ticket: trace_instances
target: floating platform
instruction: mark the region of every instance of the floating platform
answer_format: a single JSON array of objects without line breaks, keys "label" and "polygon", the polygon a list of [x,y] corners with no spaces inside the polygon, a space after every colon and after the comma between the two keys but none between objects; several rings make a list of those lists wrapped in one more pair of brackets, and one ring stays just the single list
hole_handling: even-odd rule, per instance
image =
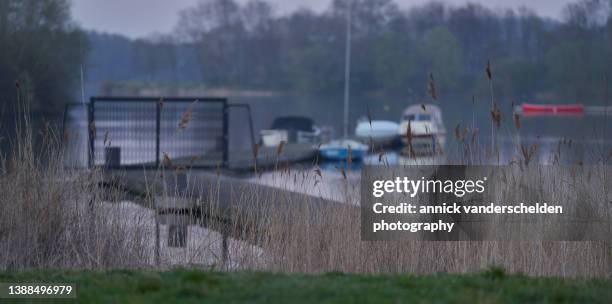
[{"label": "floating platform", "polygon": [[[252,241],[234,233],[251,229],[266,229],[266,220],[270,218],[269,212],[274,212],[275,217],[279,216],[289,221],[304,218],[303,211],[311,212],[307,217],[312,224],[319,224],[319,214],[326,214],[320,210],[341,209],[345,212],[359,212],[359,207],[340,203],[320,197],[258,184],[236,178],[199,170],[185,173],[174,170],[107,170],[102,186],[126,195],[116,199],[133,201],[138,204],[155,210],[159,221],[163,224],[175,224],[182,221],[186,225],[200,225],[220,232],[225,235],[246,241]],[[236,227],[247,227],[244,229]]]},{"label": "floating platform", "polygon": [[293,143],[282,145],[282,148],[276,147],[262,147],[255,153],[252,151],[247,151],[231,153],[228,164],[228,170],[233,171],[245,171],[257,169],[260,170],[273,168],[290,163],[312,162],[316,161],[318,154],[317,148],[313,144]]},{"label": "floating platform", "polygon": [[[253,172],[256,170],[262,170],[273,169],[290,164],[310,162],[313,163],[317,162],[318,151],[314,145],[308,144],[293,143],[283,145],[282,149],[275,147],[261,147],[257,153],[251,150],[246,150],[230,152],[227,163],[224,167],[218,154],[207,154],[200,156],[181,157],[175,158],[168,157],[159,163],[166,169],[183,169],[206,170],[212,172],[221,171],[225,173],[234,173]],[[156,162],[148,162],[140,165],[132,165],[123,169],[128,169],[141,171],[145,168],[151,170],[156,167]],[[111,165],[110,169],[122,169],[120,166],[112,167]]]},{"label": "floating platform", "polygon": [[[315,146],[311,144],[292,143],[284,145],[280,150],[278,147],[260,147],[258,151],[246,150],[230,152],[228,162],[226,168],[220,168],[226,171],[232,171],[239,172],[259,170],[272,169],[289,164],[308,162],[315,162],[318,156],[318,152]],[[197,159],[189,158],[185,158],[173,160],[173,163],[178,166],[191,167],[210,167],[212,170],[220,165],[211,163],[205,156]]]}]

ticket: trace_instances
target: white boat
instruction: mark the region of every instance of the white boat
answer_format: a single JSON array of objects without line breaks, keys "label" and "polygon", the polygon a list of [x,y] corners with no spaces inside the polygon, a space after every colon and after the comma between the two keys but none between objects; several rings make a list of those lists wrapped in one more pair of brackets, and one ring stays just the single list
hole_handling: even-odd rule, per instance
[{"label": "white boat", "polygon": [[395,122],[391,121],[379,120],[372,120],[371,123],[367,120],[363,120],[358,123],[355,132],[356,137],[363,142],[370,143],[376,146],[387,146],[391,145],[398,136],[398,132],[399,124]]},{"label": "white boat", "polygon": [[263,146],[268,147],[275,147],[279,146],[282,142],[287,143],[289,138],[287,130],[266,129],[268,130],[261,130],[260,135]]},{"label": "white boat", "polygon": [[403,113],[398,131],[398,135],[402,137],[402,141],[406,146],[401,153],[415,156],[428,155],[433,155],[443,153],[446,142],[446,130],[442,118],[441,110],[438,106],[430,104],[421,104],[408,107]]},{"label": "white boat", "polygon": [[261,130],[260,135],[263,146],[268,147],[275,147],[279,146],[281,142],[288,143],[318,143],[320,138],[321,132],[314,124],[311,118],[299,116],[283,116],[275,119],[269,129]]},{"label": "white boat", "polygon": [[332,160],[345,160],[349,159],[354,160],[359,160],[363,158],[367,153],[369,148],[368,145],[363,144],[357,141],[348,139],[342,139],[340,140],[334,140],[329,143],[321,145],[320,149],[320,153],[324,158]]}]

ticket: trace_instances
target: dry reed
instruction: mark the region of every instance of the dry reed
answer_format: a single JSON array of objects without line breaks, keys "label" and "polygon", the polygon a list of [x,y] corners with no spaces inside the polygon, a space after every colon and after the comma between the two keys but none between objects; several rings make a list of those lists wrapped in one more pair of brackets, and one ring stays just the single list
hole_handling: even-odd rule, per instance
[{"label": "dry reed", "polygon": [[[153,175],[144,174],[147,194],[142,206],[126,210],[124,204],[112,203],[125,197],[124,189],[100,187],[106,182],[105,172],[96,169],[89,171],[72,171],[63,167],[61,152],[56,141],[49,141],[47,150],[49,162],[41,162],[33,149],[31,132],[26,124],[19,135],[13,153],[2,158],[0,182],[0,270],[14,270],[36,268],[59,268],[163,267],[174,264],[287,272],[321,272],[336,271],[365,273],[398,272],[407,273],[474,272],[494,264],[503,267],[508,271],[543,276],[605,277],[610,275],[610,242],[509,242],[477,241],[449,242],[418,241],[374,242],[362,241],[360,234],[360,209],[355,206],[359,183],[340,167],[342,178],[330,181],[320,169],[296,171],[288,167],[272,174],[278,184],[277,188],[263,187],[248,183],[232,186],[222,185],[222,177],[198,179],[198,172],[161,171],[177,181],[178,174],[187,174],[190,191],[181,194],[166,190],[160,192]],[[176,215],[189,229],[189,238],[184,249],[165,245],[167,223],[157,222],[155,198],[176,203],[183,199],[197,201],[200,210]],[[340,196],[321,200],[318,195],[325,186]],[[524,148],[524,164],[529,165],[536,149]],[[164,154],[165,167],[172,168],[170,157]],[[463,142],[468,130],[457,131]],[[282,153],[282,144],[277,151],[277,156]],[[226,245],[228,252],[223,252],[222,244]],[[472,143],[477,131],[472,130]]]}]

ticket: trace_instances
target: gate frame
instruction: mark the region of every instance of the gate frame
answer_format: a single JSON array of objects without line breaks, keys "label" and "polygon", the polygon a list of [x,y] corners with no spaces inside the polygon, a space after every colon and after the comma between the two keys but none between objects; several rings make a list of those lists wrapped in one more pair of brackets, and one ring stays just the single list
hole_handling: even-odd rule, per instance
[{"label": "gate frame", "polygon": [[[140,165],[124,165],[114,169],[155,169],[159,168],[160,162],[160,154],[161,108],[160,101],[167,102],[192,102],[196,100],[200,102],[215,102],[223,104],[223,157],[221,166],[224,168],[229,168],[229,114],[231,108],[240,108],[246,110],[250,132],[251,149],[254,154],[256,145],[251,110],[249,104],[243,103],[235,103],[229,104],[227,98],[223,97],[182,97],[160,96],[141,97],[127,96],[92,96],[89,103],[69,103],[64,106],[64,115],[62,123],[62,130],[65,135],[69,108],[75,106],[81,106],[85,107],[87,123],[87,148],[88,152],[87,159],[87,168],[94,168],[94,161],[93,157],[95,150],[95,141],[97,134],[94,123],[95,113],[94,106],[95,102],[100,101],[123,102],[127,101],[144,102],[156,102],[156,161],[154,165],[138,164]],[[194,166],[191,168],[200,169],[209,169],[214,166]],[[258,162],[254,159],[255,164]]]},{"label": "gate frame", "polygon": [[[228,167],[229,151],[229,125],[228,127],[229,115],[228,110],[229,106],[226,98],[220,97],[174,97],[168,96],[146,97],[120,96],[92,96],[87,106],[88,134],[89,147],[88,160],[89,169],[94,167],[94,163],[95,141],[98,133],[93,131],[95,130],[95,106],[96,102],[123,102],[156,103],[156,127],[155,152],[156,158],[155,163],[150,164],[122,165],[115,169],[157,169],[160,165],[160,150],[161,114],[162,108],[160,101],[164,103],[183,102],[181,103],[197,101],[207,103],[218,103],[222,104],[223,125],[222,162],[221,166]],[[214,166],[195,165],[190,168],[199,169],[210,168]]]}]

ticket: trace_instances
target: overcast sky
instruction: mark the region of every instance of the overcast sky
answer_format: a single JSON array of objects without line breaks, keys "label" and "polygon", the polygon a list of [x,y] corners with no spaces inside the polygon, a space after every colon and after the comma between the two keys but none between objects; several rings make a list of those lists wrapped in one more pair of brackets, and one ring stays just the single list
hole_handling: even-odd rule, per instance
[{"label": "overcast sky", "polygon": [[[148,36],[155,33],[166,33],[172,30],[177,21],[177,13],[181,10],[192,6],[200,0],[72,0],[72,13],[74,18],[82,27],[105,32],[118,33],[134,38]],[[531,8],[541,15],[558,19],[565,4],[575,1],[565,0],[471,0],[470,2],[482,3],[493,9],[524,6]],[[286,13],[302,7],[310,8],[318,11],[327,8],[332,0],[268,0],[274,7],[277,13]],[[428,2],[428,0],[395,0],[401,7],[408,7]],[[468,0],[447,0],[442,2],[452,5],[465,4]],[[238,2],[246,2],[246,0],[238,0]]]}]

